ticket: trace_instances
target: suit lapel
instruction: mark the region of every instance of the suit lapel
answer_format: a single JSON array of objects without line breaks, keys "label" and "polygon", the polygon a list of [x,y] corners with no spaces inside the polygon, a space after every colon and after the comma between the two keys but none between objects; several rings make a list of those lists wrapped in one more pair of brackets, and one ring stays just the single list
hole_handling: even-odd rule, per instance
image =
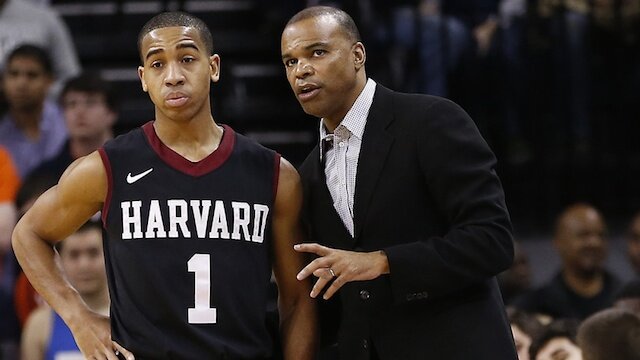
[{"label": "suit lapel", "polygon": [[369,112],[362,141],[358,163],[355,189],[354,204],[354,238],[358,239],[366,217],[366,213],[380,176],[383,169],[394,139],[386,130],[387,126],[393,121],[392,110],[392,91],[378,84],[372,105]]}]

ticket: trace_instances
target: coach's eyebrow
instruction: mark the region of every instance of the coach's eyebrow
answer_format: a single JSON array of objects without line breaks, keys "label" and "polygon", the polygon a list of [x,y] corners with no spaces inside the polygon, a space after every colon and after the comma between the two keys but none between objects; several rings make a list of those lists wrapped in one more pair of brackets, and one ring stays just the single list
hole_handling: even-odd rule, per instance
[{"label": "coach's eyebrow", "polygon": [[304,47],[304,49],[309,50],[313,48],[320,47],[325,47],[329,46],[329,43],[324,41],[317,41],[319,42],[315,42]]}]

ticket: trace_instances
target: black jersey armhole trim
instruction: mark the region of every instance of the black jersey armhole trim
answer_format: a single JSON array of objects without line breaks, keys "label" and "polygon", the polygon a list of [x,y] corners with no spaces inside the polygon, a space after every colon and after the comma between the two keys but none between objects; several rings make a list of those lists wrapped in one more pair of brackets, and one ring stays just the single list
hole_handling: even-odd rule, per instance
[{"label": "black jersey armhole trim", "polygon": [[145,138],[152,149],[160,159],[171,167],[185,174],[196,177],[204,175],[213,171],[220,167],[230,156],[234,148],[236,137],[233,129],[226,125],[221,125],[224,129],[220,143],[217,149],[203,159],[197,162],[192,162],[165,145],[157,135],[153,126],[154,121],[150,121],[142,126],[142,128]]},{"label": "black jersey armhole trim", "polygon": [[98,149],[99,153],[106,171],[107,179],[107,193],[103,205],[102,213],[101,215],[103,226],[106,229],[107,224],[106,223],[109,209],[112,196],[113,184],[113,176],[110,161],[103,147]]},{"label": "black jersey armhole trim", "polygon": [[276,201],[277,193],[279,179],[280,171],[280,166],[281,156],[280,154],[276,152],[274,158],[274,163],[273,184],[273,202],[275,205]]}]

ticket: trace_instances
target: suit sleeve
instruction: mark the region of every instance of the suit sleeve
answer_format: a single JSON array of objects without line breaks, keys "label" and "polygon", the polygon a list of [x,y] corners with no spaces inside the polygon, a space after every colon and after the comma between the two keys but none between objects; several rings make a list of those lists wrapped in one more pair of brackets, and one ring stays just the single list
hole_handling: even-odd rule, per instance
[{"label": "suit sleeve", "polygon": [[416,143],[418,165],[423,175],[427,189],[448,229],[443,236],[431,237],[425,233],[425,238],[384,249],[389,261],[392,290],[395,302],[407,302],[414,295],[431,298],[449,294],[483,282],[509,267],[513,260],[513,246],[510,221],[501,184],[495,171],[496,159],[471,119],[459,106],[445,99],[441,99],[428,106],[423,104],[421,112],[413,115],[422,119],[417,125],[416,138],[410,140]]}]

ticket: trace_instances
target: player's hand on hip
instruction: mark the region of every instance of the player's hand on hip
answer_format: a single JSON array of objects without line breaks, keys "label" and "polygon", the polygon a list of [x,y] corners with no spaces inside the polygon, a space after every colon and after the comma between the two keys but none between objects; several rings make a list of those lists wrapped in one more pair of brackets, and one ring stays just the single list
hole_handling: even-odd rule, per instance
[{"label": "player's hand on hip", "polygon": [[312,261],[297,274],[297,280],[303,280],[312,274],[318,278],[310,294],[313,298],[317,297],[326,286],[330,284],[323,296],[324,299],[329,299],[345,284],[352,281],[359,281],[372,280],[383,274],[389,273],[389,267],[386,255],[383,251],[365,252],[358,252],[335,249],[313,243],[295,244],[294,249],[299,252],[316,254],[319,257]]},{"label": "player's hand on hip", "polygon": [[106,359],[111,360],[117,360],[120,353],[126,360],[134,360],[135,358],[132,353],[111,339],[111,331],[110,320],[108,317],[92,312],[88,312],[82,315],[76,326],[70,325],[75,340],[81,352],[86,359],[91,359],[102,360]]}]

